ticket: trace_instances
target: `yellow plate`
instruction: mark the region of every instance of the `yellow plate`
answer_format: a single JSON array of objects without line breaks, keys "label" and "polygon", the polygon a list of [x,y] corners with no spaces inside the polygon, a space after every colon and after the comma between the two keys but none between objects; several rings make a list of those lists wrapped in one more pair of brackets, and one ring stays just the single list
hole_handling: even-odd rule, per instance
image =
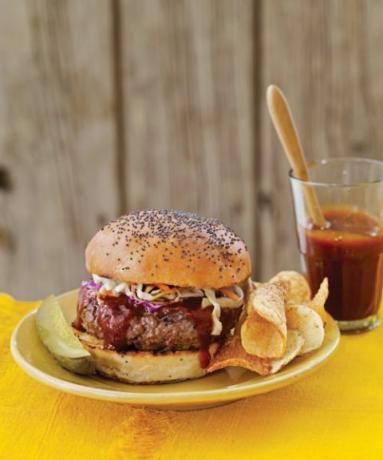
[{"label": "yellow plate", "polygon": [[[210,407],[271,391],[295,382],[312,371],[329,358],[336,348],[340,337],[339,331],[335,321],[330,318],[326,327],[326,332],[324,342],[321,348],[296,359],[276,374],[268,377],[262,377],[247,371],[236,381],[231,380],[224,370],[199,379],[180,383],[144,386],[121,383],[96,376],[84,377],[73,374],[61,367],[40,342],[35,327],[35,310],[23,318],[13,333],[11,340],[11,350],[14,358],[20,367],[29,375],[42,383],[62,391],[86,397],[119,402],[134,405],[183,410]],[[77,290],[66,293],[57,297],[67,320],[74,320],[76,310]]]}]

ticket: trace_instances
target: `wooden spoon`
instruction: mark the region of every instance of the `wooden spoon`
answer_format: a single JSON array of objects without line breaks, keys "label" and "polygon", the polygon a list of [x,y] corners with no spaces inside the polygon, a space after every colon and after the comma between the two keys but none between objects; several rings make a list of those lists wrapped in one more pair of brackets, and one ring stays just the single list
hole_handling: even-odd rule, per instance
[{"label": "wooden spoon", "polygon": [[[276,85],[270,85],[267,90],[267,103],[269,112],[275,128],[289,162],[296,178],[305,181],[309,181],[309,175],[306,160],[289,106],[287,101],[281,90]],[[304,190],[307,207],[309,215],[315,225],[321,228],[326,227],[326,221],[321,210],[316,193],[313,187],[307,186]]]}]

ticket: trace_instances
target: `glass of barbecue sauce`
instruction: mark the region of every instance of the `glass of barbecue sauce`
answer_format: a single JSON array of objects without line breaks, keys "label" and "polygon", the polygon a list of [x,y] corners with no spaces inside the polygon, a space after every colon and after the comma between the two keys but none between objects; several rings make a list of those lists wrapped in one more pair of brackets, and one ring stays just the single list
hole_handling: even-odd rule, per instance
[{"label": "glass of barbecue sauce", "polygon": [[[298,180],[290,171],[290,181],[292,190],[297,226],[298,243],[303,267],[313,292],[317,291],[324,277],[328,277],[330,294],[326,304],[326,309],[338,322],[340,329],[344,332],[359,332],[372,329],[378,326],[380,322],[378,312],[382,297],[383,269],[383,162],[364,158],[344,157],[317,161],[309,165],[310,181]],[[314,189],[327,224],[320,228],[312,223],[305,196],[309,186]]]}]

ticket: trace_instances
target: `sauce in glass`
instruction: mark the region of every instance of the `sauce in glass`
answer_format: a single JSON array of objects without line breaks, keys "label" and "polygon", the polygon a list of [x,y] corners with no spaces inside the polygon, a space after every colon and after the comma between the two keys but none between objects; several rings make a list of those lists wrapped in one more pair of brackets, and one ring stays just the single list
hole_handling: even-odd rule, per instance
[{"label": "sauce in glass", "polygon": [[305,263],[306,272],[312,291],[316,292],[323,278],[328,277],[330,290],[329,297],[326,303],[326,309],[336,320],[347,321],[363,319],[376,314],[379,308],[382,293],[383,275],[383,230],[375,219],[367,214],[360,211],[356,211],[349,207],[329,207],[323,209],[324,215],[329,224],[328,229],[306,228],[299,228],[298,233],[300,251]]}]

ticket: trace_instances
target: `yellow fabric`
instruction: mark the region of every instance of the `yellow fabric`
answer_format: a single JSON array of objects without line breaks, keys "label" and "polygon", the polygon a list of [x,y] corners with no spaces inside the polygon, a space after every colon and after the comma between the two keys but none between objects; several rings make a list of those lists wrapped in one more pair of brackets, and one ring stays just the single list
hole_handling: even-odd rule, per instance
[{"label": "yellow fabric", "polygon": [[93,460],[150,459],[192,460],[197,459],[311,459],[383,459],[383,326],[374,331],[358,336],[342,337],[340,346],[334,357],[317,372],[294,385],[266,394],[214,409],[188,412],[171,412],[132,408],[126,405],[91,400],[61,393],[39,384],[23,373],[12,360],[9,350],[9,337],[15,325],[24,314],[36,304],[16,302],[8,296],[0,294],[0,459],[41,460],[89,459]]}]

